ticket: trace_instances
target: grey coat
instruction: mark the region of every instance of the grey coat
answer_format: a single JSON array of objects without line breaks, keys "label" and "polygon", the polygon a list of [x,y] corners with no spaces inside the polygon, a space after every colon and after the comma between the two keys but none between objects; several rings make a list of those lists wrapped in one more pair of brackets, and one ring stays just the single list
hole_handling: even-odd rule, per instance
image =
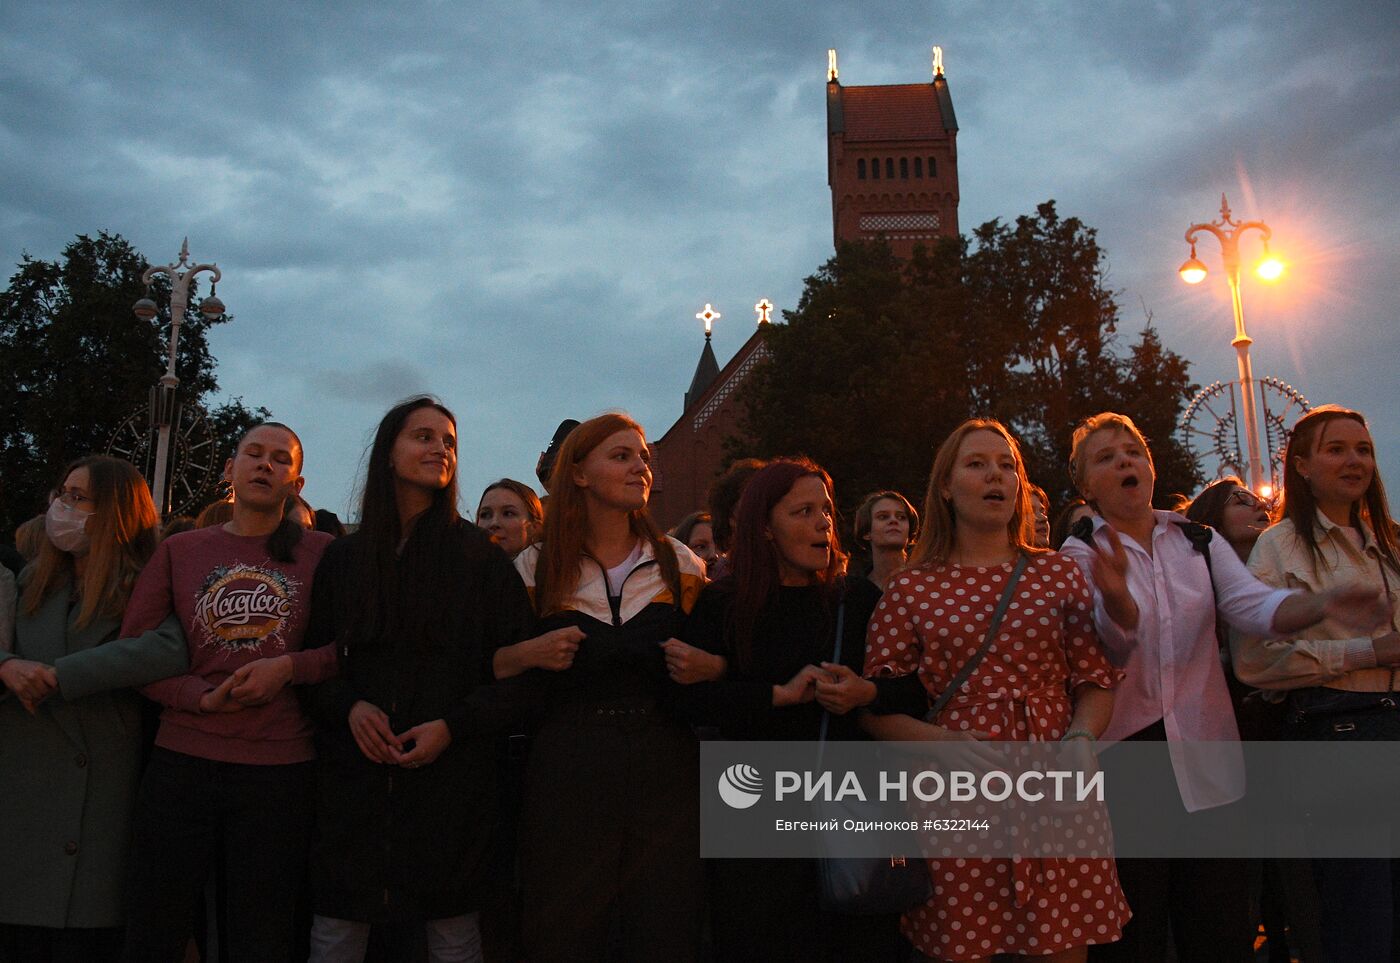
[{"label": "grey coat", "polygon": [[123,924],[126,863],[142,754],[141,698],[129,688],[188,670],[188,655],[178,621],[173,615],[158,629],[132,639],[117,639],[119,620],[99,619],[78,630],[67,587],[54,592],[33,616],[17,615],[14,654],[0,652],[0,661],[16,656],[56,666],[60,690],[41,704],[37,716],[30,716],[8,690],[0,688],[0,836],[0,923],[60,928],[114,927]]}]

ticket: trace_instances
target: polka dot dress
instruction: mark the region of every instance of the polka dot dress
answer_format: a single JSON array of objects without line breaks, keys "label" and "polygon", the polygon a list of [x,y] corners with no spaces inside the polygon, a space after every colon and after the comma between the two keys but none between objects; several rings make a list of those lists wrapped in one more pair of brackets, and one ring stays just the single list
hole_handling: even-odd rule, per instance
[{"label": "polka dot dress", "polygon": [[[1076,947],[1117,941],[1130,914],[1111,859],[1068,858],[1031,860],[983,858],[928,860],[934,892],[926,904],[906,914],[901,925],[904,934],[923,954],[942,960],[974,959],[1001,953],[1048,955]],[[1092,595],[1075,562],[1056,553],[1031,558],[989,653],[959,693],[953,697],[936,722],[951,729],[987,731],[1002,741],[1056,741],[1065,733],[1073,713],[1070,691],[1085,682],[1112,689],[1123,677],[1104,657],[1092,627]],[[904,571],[892,581],[869,624],[866,676],[900,676],[916,673],[932,698],[943,692],[959,669],[979,648],[1013,565],[988,568],[951,566]]]}]

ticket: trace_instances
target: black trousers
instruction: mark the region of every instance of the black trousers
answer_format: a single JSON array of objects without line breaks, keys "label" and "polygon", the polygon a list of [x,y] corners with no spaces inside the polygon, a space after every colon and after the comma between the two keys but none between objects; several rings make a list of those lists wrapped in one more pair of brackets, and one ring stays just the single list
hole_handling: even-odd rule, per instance
[{"label": "black trousers", "polygon": [[258,766],[217,762],[156,748],[139,791],[135,819],[125,959],[134,963],[180,961],[195,924],[196,898],[208,877],[221,841],[225,855],[227,891],[223,944],[231,963],[264,963],[289,959],[293,945],[297,901],[305,877],[312,806],[313,763]]},{"label": "black trousers", "polygon": [[521,842],[524,940],[528,959],[558,963],[607,960],[611,963],[696,960],[700,936],[703,881],[699,851],[698,804],[698,744],[689,729],[654,713],[625,707],[611,711],[573,710],[547,722],[535,738],[528,765]]},{"label": "black trousers", "polygon": [[6,924],[0,926],[0,963],[113,963],[120,958],[123,935],[122,928],[66,929]]},{"label": "black trousers", "polygon": [[[1248,860],[1238,859],[1138,859],[1117,859],[1118,878],[1133,916],[1124,927],[1122,939],[1116,943],[1090,946],[1089,957],[1095,963],[1160,963],[1168,959],[1168,943],[1174,942],[1177,963],[1249,963],[1253,955],[1250,922]],[[1193,827],[1229,818],[1228,807],[1187,814],[1181,802],[1167,746],[1164,725],[1159,722],[1129,738],[1134,742],[1160,744],[1160,758],[1149,774],[1153,796],[1177,800],[1180,809],[1162,830],[1169,833],[1192,833]]]}]

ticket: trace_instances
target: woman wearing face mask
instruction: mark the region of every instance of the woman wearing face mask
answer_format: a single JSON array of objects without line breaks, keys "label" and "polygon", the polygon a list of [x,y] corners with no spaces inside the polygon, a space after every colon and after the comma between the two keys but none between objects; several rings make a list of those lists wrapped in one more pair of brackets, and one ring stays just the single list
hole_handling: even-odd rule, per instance
[{"label": "woman wearing face mask", "polygon": [[[980,646],[1009,580],[1016,579],[1008,608],[990,652],[933,721],[898,715],[866,716],[862,725],[878,738],[904,741],[990,740],[1093,743],[1107,726],[1120,673],[1112,668],[1098,646],[1092,624],[1092,601],[1086,584],[1071,561],[1036,546],[1031,494],[1018,444],[998,421],[970,420],[954,431],[935,455],[924,505],[926,531],[907,568],[896,575],[870,622],[866,675],[917,677],[930,697],[941,696]],[[1061,963],[1084,960],[1087,945],[1116,941],[1129,914],[1110,859],[1043,860],[993,860],[935,859],[927,862],[934,889],[928,902],[905,915],[903,933],[921,954],[941,960],[986,960],[1003,953],[1042,957]]]},{"label": "woman wearing face mask", "polygon": [[[847,599],[842,618],[841,667],[833,664],[844,561],[833,522],[831,482],[824,470],[806,459],[777,459],[751,476],[733,516],[729,572],[705,588],[684,629],[685,641],[725,659],[723,679],[691,687],[683,695],[695,705],[696,717],[717,726],[726,740],[818,740],[825,707],[834,711],[828,736],[832,739],[861,738],[846,713],[873,699],[876,687],[858,677],[864,660],[864,629],[873,608],[873,595],[863,608]],[[717,960],[895,960],[900,949],[895,917],[854,917],[820,909],[818,863],[814,860],[742,859],[709,862],[711,919]]]},{"label": "woman wearing face mask", "polygon": [[622,414],[607,414],[578,425],[562,444],[549,484],[551,499],[542,542],[519,555],[515,563],[533,594],[539,629],[571,628],[579,633],[579,647],[567,670],[534,676],[545,689],[545,710],[528,762],[521,840],[525,943],[529,958],[541,960],[694,960],[700,936],[701,871],[698,829],[698,746],[691,730],[675,716],[664,643],[676,636],[703,583],[703,565],[683,544],[662,534],[646,512],[651,483],[650,454],[639,424]]},{"label": "woman wearing face mask", "polygon": [[476,513],[476,523],[513,559],[528,546],[539,540],[543,527],[543,507],[540,499],[533,489],[523,483],[510,479],[502,479],[491,484],[483,491]]},{"label": "woman wearing face mask", "polygon": [[37,561],[26,570],[14,652],[0,652],[0,782],[0,960],[115,960],[120,953],[130,824],[141,766],[141,699],[129,688],[181,672],[188,666],[183,638],[172,623],[155,633],[128,639],[119,638],[120,621],[137,575],[156,548],[157,517],[145,481],[128,462],[99,455],[77,461],[64,472],[47,516]]},{"label": "woman wearing face mask", "polygon": [[318,724],[318,802],[313,863],[311,960],[340,963],[365,959],[372,923],[421,925],[431,961],[482,959],[478,909],[495,884],[488,850],[496,819],[497,742],[493,739],[521,714],[491,686],[493,653],[522,639],[532,617],[525,589],[505,553],[480,529],[457,514],[457,424],[451,412],[431,397],[416,397],[394,407],[381,420],[369,455],[358,530],[332,544],[317,572],[308,644],[339,655],[339,674],[308,693]]},{"label": "woman wearing face mask", "polygon": [[[1106,412],[1086,420],[1074,432],[1070,460],[1071,477],[1096,512],[1090,531],[1069,538],[1061,550],[1076,560],[1094,588],[1096,627],[1110,658],[1125,671],[1105,740],[1236,742],[1239,736],[1218,651],[1216,612],[1241,633],[1271,636],[1289,634],[1330,617],[1370,625],[1385,614],[1374,592],[1365,586],[1334,587],[1316,594],[1271,588],[1250,575],[1229,543],[1218,537],[1194,546],[1186,518],[1151,507],[1155,473],[1148,444],[1129,418]],[[1134,915],[1119,944],[1095,951],[1096,959],[1160,960],[1167,944],[1170,919],[1191,919],[1192,926],[1170,927],[1180,960],[1243,961],[1251,958],[1246,867],[1241,859],[1133,859],[1119,862],[1119,874]],[[1244,791],[1243,756],[1218,753],[1201,766],[1173,768],[1164,745],[1158,773],[1163,797],[1175,791],[1182,803],[1182,832],[1201,820],[1212,825],[1229,814],[1208,812],[1240,799]]]},{"label": "woman wearing face mask", "polygon": [[[1400,549],[1366,420],[1359,412],[1329,404],[1312,410],[1297,422],[1286,449],[1280,522],[1260,535],[1249,560],[1250,570],[1270,585],[1324,594],[1358,583],[1385,597],[1392,607],[1400,600]],[[1235,669],[1244,683],[1287,692],[1289,710],[1282,737],[1292,740],[1400,740],[1400,713],[1396,709],[1400,640],[1394,618],[1374,631],[1360,633],[1330,612],[1326,620],[1279,638],[1246,635],[1233,640]],[[1365,961],[1390,959],[1395,922],[1396,862],[1384,859],[1333,859],[1313,861],[1321,902],[1322,937],[1329,959]]]},{"label": "woman wearing face mask", "polygon": [[188,641],[189,673],[146,686],[142,692],[163,706],[155,750],[143,778],[135,820],[126,959],[160,961],[180,959],[194,924],[192,894],[199,892],[221,850],[226,881],[224,946],[232,960],[285,960],[293,946],[294,907],[303,880],[311,817],[312,731],[292,687],[320,681],[335,671],[333,653],[302,650],[313,574],[330,536],[306,530],[283,514],[286,500],[302,487],[303,446],[288,426],[266,422],[250,429],[239,442],[232,466],[233,516],[227,524],[181,533],[161,543],[135,588],[122,627],[127,633],[152,627],[174,612]]}]

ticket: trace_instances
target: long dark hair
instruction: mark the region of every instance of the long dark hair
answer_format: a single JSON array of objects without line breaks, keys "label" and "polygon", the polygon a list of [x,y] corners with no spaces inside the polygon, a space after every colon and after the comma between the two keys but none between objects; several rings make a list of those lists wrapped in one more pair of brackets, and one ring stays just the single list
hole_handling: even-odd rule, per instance
[{"label": "long dark hair", "polygon": [[[781,584],[778,548],[768,536],[771,512],[803,477],[817,477],[834,502],[833,484],[827,472],[809,459],[799,456],[774,460],[753,474],[745,486],[733,517],[729,577],[735,589],[727,629],[733,639],[736,662],[741,669],[751,665],[754,625],[760,613],[776,594]],[[817,575],[817,582],[827,590],[828,598],[834,597],[845,561],[834,520],[830,532],[831,550],[828,567]]]},{"label": "long dark hair", "polygon": [[[1324,405],[1313,409],[1299,419],[1290,435],[1285,454],[1282,500],[1277,513],[1279,519],[1286,518],[1292,522],[1296,536],[1307,547],[1316,575],[1318,561],[1325,561],[1318,541],[1317,502],[1310,485],[1297,468],[1296,460],[1312,455],[1327,424],[1338,419],[1351,419],[1370,431],[1362,413],[1336,405]],[[1393,567],[1400,568],[1400,556],[1394,522],[1391,517],[1378,465],[1374,470],[1371,482],[1363,496],[1351,508],[1351,524],[1360,530],[1362,522],[1369,525],[1380,552]]]},{"label": "long dark hair", "polygon": [[[372,638],[385,627],[390,594],[398,592],[394,569],[405,534],[399,515],[395,475],[391,462],[393,447],[409,417],[420,409],[431,408],[441,413],[456,427],[455,415],[434,397],[421,394],[394,405],[381,419],[370,448],[360,502],[361,516],[357,532],[359,545],[355,566],[353,603],[358,607],[356,633],[366,638]],[[414,540],[438,541],[446,538],[459,519],[457,474],[455,468],[445,488],[434,491],[429,507],[413,520]]]},{"label": "long dark hair", "polygon": [[[305,530],[287,514],[284,503],[281,519],[278,525],[269,535],[265,544],[265,548],[270,558],[280,562],[289,563],[294,562],[294,549],[301,540]],[[295,442],[294,454],[296,459],[296,469],[299,475],[304,465],[304,447],[297,433],[283,422],[265,421],[254,425],[243,434],[234,451],[240,450],[250,435],[259,428],[275,428],[286,432]]]}]

